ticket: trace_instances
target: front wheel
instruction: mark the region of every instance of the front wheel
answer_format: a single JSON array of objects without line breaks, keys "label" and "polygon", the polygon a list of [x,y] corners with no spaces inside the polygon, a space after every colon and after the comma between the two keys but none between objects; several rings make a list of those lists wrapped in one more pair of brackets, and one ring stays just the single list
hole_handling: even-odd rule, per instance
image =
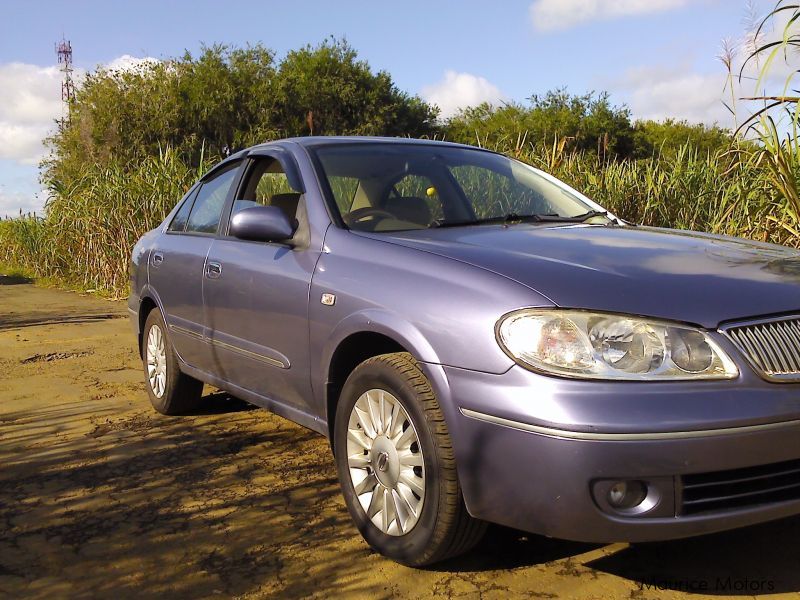
[{"label": "front wheel", "polygon": [[457,477],[452,445],[443,413],[430,384],[411,355],[403,352],[378,356],[367,360],[356,368],[345,383],[337,409],[334,428],[334,446],[340,482],[348,509],[359,531],[370,545],[384,555],[411,566],[428,565],[465,552],[479,541],[485,530],[485,523],[472,518],[467,512]]},{"label": "front wheel", "polygon": [[154,308],[148,315],[143,332],[142,349],[142,358],[148,395],[152,405],[158,412],[168,415],[176,415],[195,409],[200,403],[203,383],[181,372],[178,363],[178,358],[166,334],[165,322],[159,310]]}]

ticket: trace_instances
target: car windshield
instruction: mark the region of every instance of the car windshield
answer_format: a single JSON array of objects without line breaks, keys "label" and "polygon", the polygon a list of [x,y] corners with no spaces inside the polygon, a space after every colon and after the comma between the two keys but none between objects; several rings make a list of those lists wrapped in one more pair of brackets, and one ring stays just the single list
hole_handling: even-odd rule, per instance
[{"label": "car windshield", "polygon": [[377,232],[476,225],[489,223],[542,222],[581,222],[605,217],[605,213],[588,204],[574,191],[537,170],[518,161],[491,152],[445,145],[396,143],[365,143],[323,146],[316,149],[315,153],[330,189],[336,208],[347,226],[356,230]]}]

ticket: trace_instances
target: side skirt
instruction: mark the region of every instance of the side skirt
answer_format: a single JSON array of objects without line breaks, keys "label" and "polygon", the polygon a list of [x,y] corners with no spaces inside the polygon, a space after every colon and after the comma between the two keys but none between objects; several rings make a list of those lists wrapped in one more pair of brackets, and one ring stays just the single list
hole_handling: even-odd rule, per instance
[{"label": "side skirt", "polygon": [[208,384],[212,385],[254,405],[267,409],[271,412],[318,433],[328,438],[328,424],[322,419],[293,407],[260,395],[223,380],[208,373],[187,365],[181,361],[181,370],[187,374]]}]

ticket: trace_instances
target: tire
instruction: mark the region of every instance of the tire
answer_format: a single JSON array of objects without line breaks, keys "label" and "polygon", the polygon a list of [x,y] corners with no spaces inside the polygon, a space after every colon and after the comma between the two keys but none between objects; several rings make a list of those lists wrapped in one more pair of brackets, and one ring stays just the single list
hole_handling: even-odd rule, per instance
[{"label": "tire", "polygon": [[[166,334],[167,329],[163,317],[158,309],[154,308],[148,315],[144,328],[142,340],[142,359],[145,377],[145,384],[151,404],[160,413],[167,415],[175,415],[182,414],[197,408],[201,400],[203,383],[181,372],[179,366],[178,358]],[[157,377],[151,377],[150,369],[152,365],[160,372]],[[147,361],[152,360],[156,362],[150,366]]]},{"label": "tire", "polygon": [[473,518],[467,512],[458,480],[453,449],[444,415],[429,382],[409,353],[394,353],[373,357],[360,364],[349,376],[343,388],[337,408],[334,426],[334,449],[339,478],[347,508],[359,531],[370,546],[380,553],[405,565],[417,567],[429,565],[466,552],[479,542],[487,524]]}]

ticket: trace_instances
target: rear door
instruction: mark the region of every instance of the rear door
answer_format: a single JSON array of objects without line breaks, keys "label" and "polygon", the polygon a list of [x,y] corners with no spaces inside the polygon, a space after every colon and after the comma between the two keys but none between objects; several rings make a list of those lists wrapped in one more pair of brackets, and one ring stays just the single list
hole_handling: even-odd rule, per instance
[{"label": "rear door", "polygon": [[[211,343],[215,373],[228,382],[264,397],[309,413],[311,395],[309,374],[308,297],[311,279],[320,251],[309,248],[308,242],[292,248],[285,244],[243,241],[223,233],[212,242],[207,264],[215,270],[206,274],[204,289],[207,334]],[[302,187],[297,177],[287,177],[283,163],[288,157],[265,157],[250,159],[238,193],[232,204],[232,214],[255,204],[279,206],[291,221],[297,219],[300,235],[308,227]]]},{"label": "rear door", "polygon": [[218,228],[223,208],[238,173],[239,163],[234,163],[203,181],[194,194],[187,198],[176,214],[165,233],[161,235],[149,258],[149,280],[160,299],[172,342],[179,355],[188,365],[207,371],[212,363],[208,344],[204,339],[204,313],[202,287],[208,252]]}]

